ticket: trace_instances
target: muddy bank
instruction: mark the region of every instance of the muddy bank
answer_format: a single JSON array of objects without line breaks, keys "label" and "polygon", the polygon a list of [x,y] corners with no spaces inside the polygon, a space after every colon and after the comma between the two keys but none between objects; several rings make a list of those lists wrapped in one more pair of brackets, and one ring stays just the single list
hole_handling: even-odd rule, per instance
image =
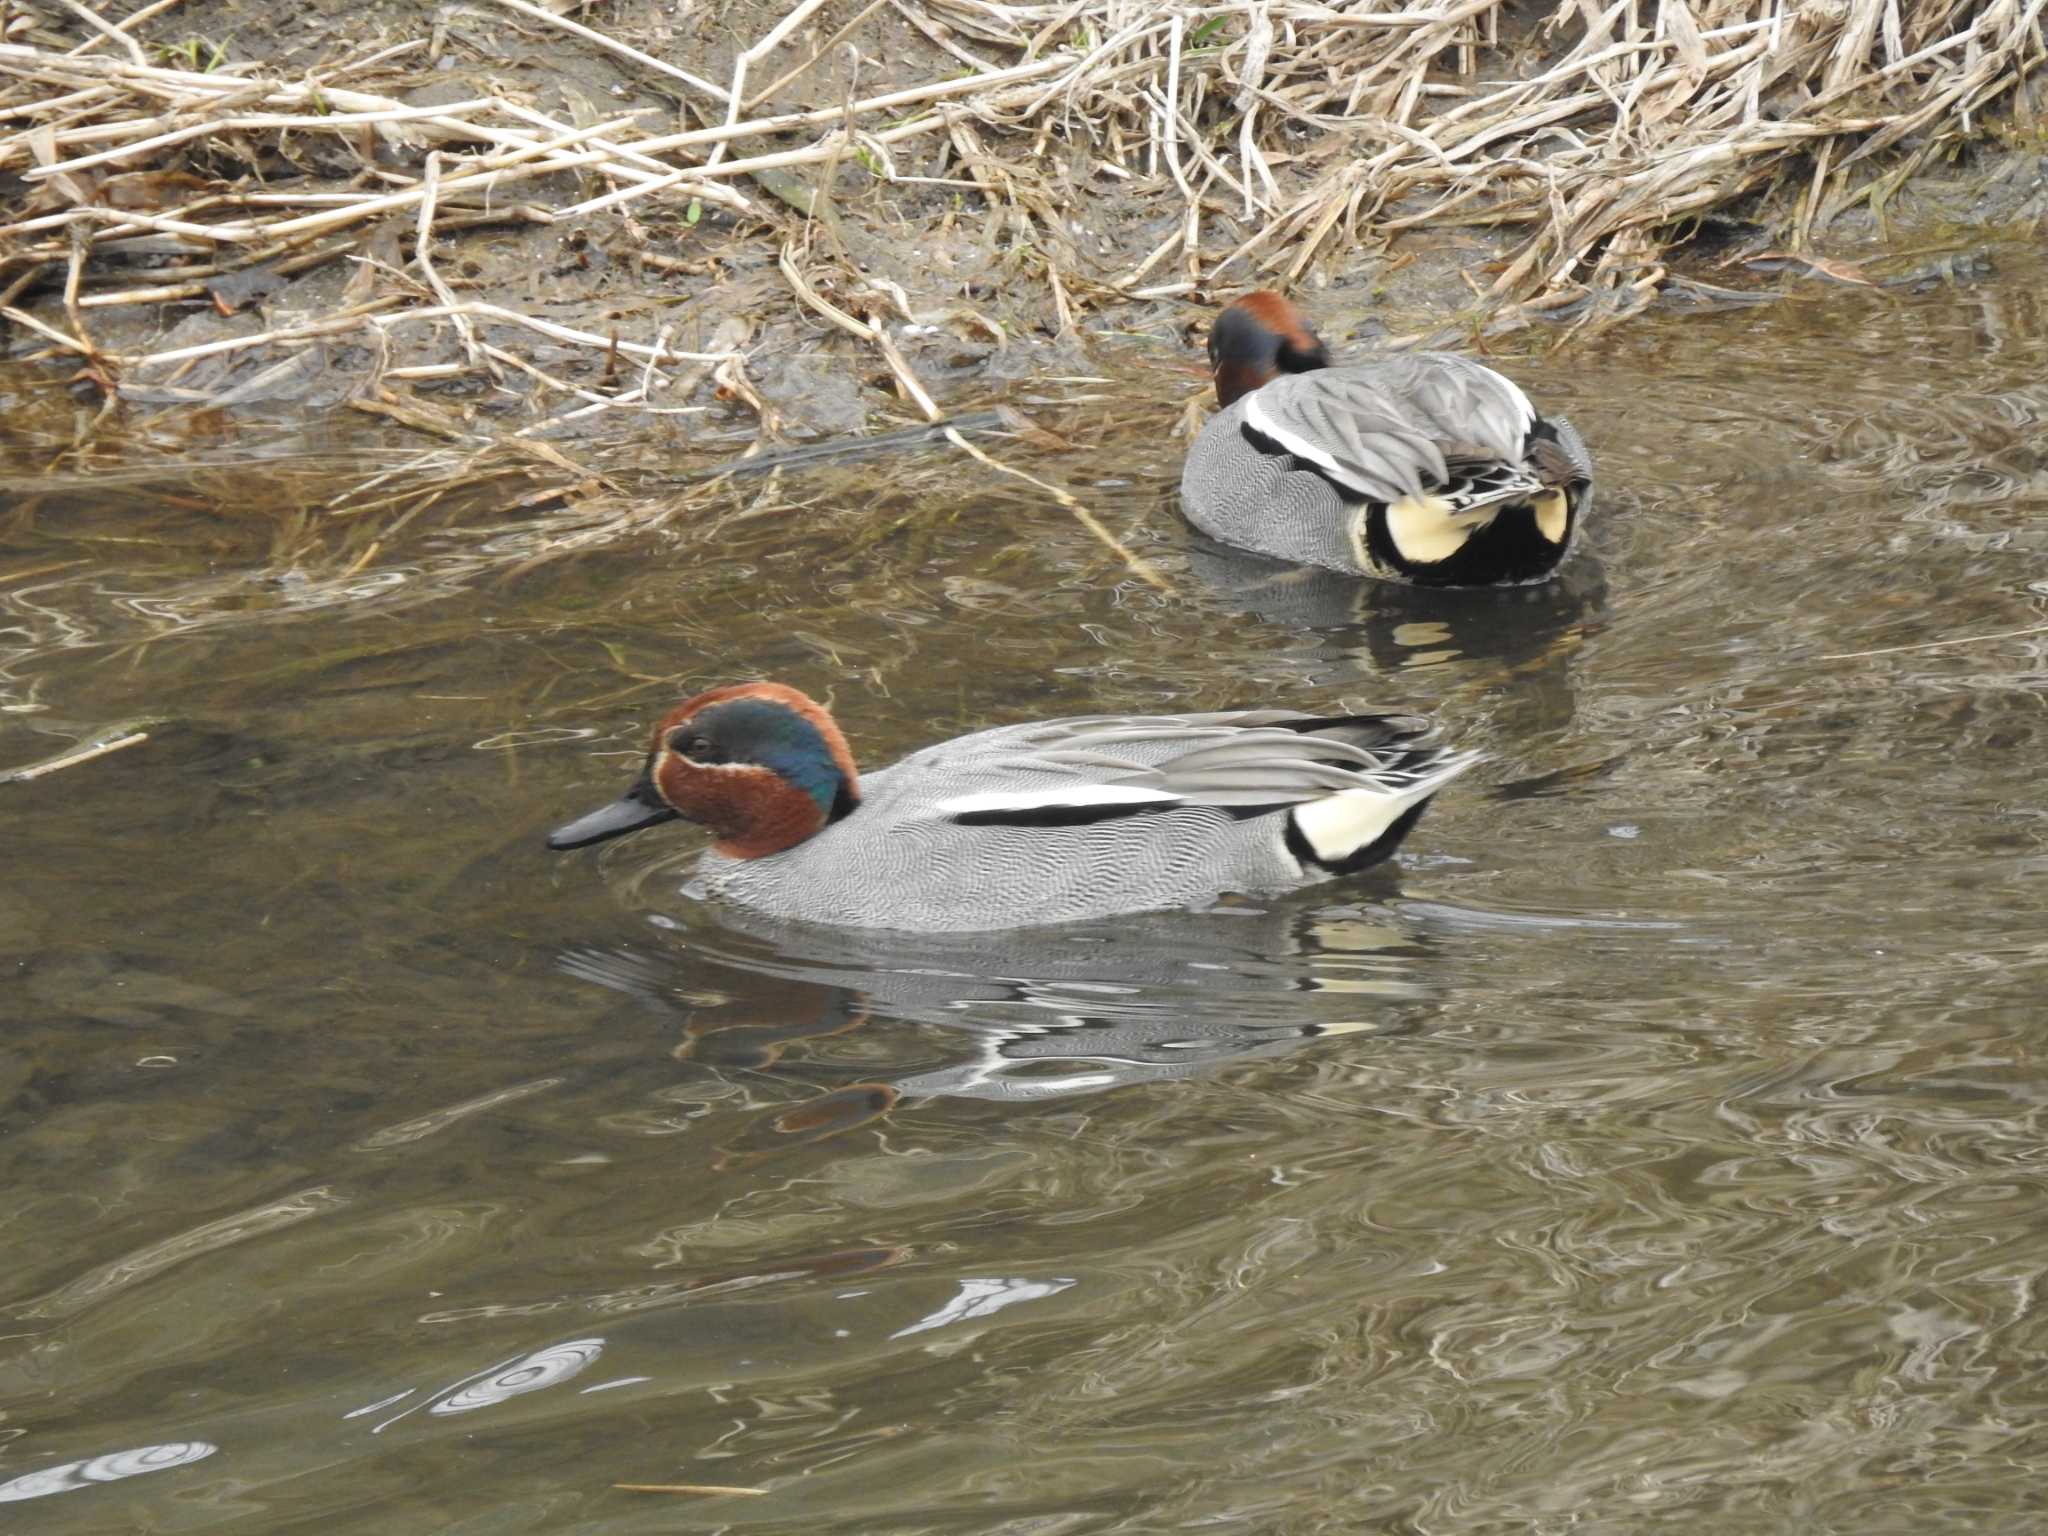
[{"label": "muddy bank", "polygon": [[140,413],[309,413],[345,405],[445,441],[587,442],[627,431],[672,447],[826,436],[938,417],[1021,377],[1089,372],[1104,341],[1179,346],[1218,293],[1272,281],[1305,289],[1336,339],[1457,342],[1530,325],[1597,331],[1657,303],[1709,306],[1765,299],[1790,283],[1966,280],[1998,239],[2035,239],[2048,203],[2034,70],[2043,37],[1997,8],[1920,6],[1905,29],[1861,2],[1824,14],[1701,0],[1637,20],[1509,5],[1427,7],[1374,18],[1276,4],[1144,12],[940,0],[665,10],[632,2],[563,16],[518,0],[449,12],[402,0],[366,6],[197,0],[85,20],[66,10],[15,13],[0,53],[0,172],[13,214],[0,263],[10,354],[69,386],[101,432]]}]

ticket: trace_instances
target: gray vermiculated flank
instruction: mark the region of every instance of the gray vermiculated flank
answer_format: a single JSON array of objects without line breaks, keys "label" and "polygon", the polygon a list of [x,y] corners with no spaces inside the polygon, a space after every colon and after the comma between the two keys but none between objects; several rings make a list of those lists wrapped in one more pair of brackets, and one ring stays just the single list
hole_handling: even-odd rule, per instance
[{"label": "gray vermiculated flank", "polygon": [[[1393,574],[1360,563],[1352,531],[1361,514],[1315,473],[1286,470],[1286,460],[1261,454],[1244,439],[1242,429],[1249,402],[1255,398],[1261,415],[1290,435],[1318,446],[1373,500],[1383,503],[1446,482],[1450,459],[1490,459],[1520,466],[1531,413],[1515,387],[1486,367],[1454,354],[1422,353],[1280,377],[1218,414],[1201,433],[1185,465],[1181,490],[1190,523],[1223,542],[1273,556],[1361,574]],[[1575,432],[1569,432],[1568,454],[1590,474],[1590,462]]]},{"label": "gray vermiculated flank", "polygon": [[[1302,715],[1268,711],[1161,718],[1100,717],[1000,727],[930,747],[862,778],[862,805],[850,815],[785,853],[744,861],[706,852],[698,876],[708,894],[785,919],[940,932],[1059,922],[1210,902],[1228,892],[1280,891],[1327,877],[1319,868],[1307,874],[1285,844],[1289,805],[1375,782],[1393,789],[1449,756],[1433,748],[1372,751],[1375,728],[1310,735],[1258,726]],[[1188,803],[1076,826],[962,825],[939,805],[965,795],[1040,793],[1113,783],[1184,794]],[[1230,806],[1280,805],[1266,814],[1233,819]]]},{"label": "gray vermiculated flank", "polygon": [[1243,397],[1210,420],[1187,455],[1181,487],[1184,513],[1195,528],[1223,543],[1283,560],[1310,563],[1353,574],[1379,574],[1358,562],[1350,531],[1362,508],[1347,505],[1334,488],[1317,474],[1289,469],[1287,457],[1263,455],[1243,439],[1242,427],[1246,401]]}]

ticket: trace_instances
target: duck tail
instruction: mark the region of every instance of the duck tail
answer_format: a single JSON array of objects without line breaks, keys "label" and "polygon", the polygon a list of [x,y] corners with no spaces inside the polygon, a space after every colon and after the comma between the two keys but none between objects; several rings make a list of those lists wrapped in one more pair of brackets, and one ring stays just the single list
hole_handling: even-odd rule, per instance
[{"label": "duck tail", "polygon": [[1479,753],[1426,749],[1403,755],[1406,760],[1376,776],[1376,780],[1295,806],[1289,813],[1286,836],[1288,848],[1305,871],[1319,870],[1334,874],[1351,874],[1391,857],[1419,819],[1436,792],[1479,760]]},{"label": "duck tail", "polygon": [[1530,428],[1525,447],[1525,461],[1546,489],[1557,489],[1590,483],[1592,476],[1591,458],[1579,434],[1568,419],[1560,415],[1539,420]]}]

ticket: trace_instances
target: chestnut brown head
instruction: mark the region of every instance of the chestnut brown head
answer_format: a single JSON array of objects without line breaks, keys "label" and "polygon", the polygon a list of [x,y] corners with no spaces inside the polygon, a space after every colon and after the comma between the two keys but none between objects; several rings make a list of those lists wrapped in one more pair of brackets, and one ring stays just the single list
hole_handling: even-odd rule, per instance
[{"label": "chestnut brown head", "polygon": [[858,775],[850,749],[829,712],[801,692],[780,684],[762,682],[726,686],[700,694],[672,709],[656,727],[642,774],[622,799],[552,832],[547,844],[558,851],[586,846],[682,816],[716,832],[715,851],[736,858],[759,858],[791,848],[852,811],[859,802]]},{"label": "chestnut brown head", "polygon": [[1226,406],[1284,373],[1305,372],[1330,366],[1327,350],[1299,310],[1279,293],[1260,289],[1236,300],[1218,315],[1208,338],[1208,354],[1220,405]]}]

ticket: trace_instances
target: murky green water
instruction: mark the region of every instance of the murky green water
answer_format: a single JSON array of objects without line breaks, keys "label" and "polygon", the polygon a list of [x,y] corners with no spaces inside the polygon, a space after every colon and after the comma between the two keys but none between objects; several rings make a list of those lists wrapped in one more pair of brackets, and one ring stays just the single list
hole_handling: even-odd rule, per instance
[{"label": "murky green water", "polygon": [[[1653,320],[1571,353],[1548,387],[1602,455],[1600,556],[1563,591],[1461,601],[1284,581],[1195,551],[1174,510],[1176,358],[1080,404],[1031,407],[1076,450],[998,449],[1079,491],[1175,589],[1154,591],[1044,497],[940,451],[743,483],[649,532],[532,562],[571,522],[549,510],[369,512],[279,579],[272,565],[304,535],[258,503],[332,463],[18,479],[0,519],[0,768],[143,719],[147,744],[0,792],[0,1526],[10,1531],[995,1533],[2024,1530],[2042,1516],[2048,1352],[2036,1294],[2047,1256],[2045,634],[1904,650],[2048,624],[2048,268],[2011,255],[1992,283],[1915,295],[1818,291],[1762,312]],[[651,716],[698,685],[763,673],[830,695],[864,761],[1019,715],[1349,701],[1421,707],[1491,759],[1427,816],[1400,866],[1277,908],[881,949],[734,929],[676,895],[694,838],[681,828],[561,859],[540,835],[624,784]],[[760,1495],[623,1492],[616,1485],[729,1485]]]}]

